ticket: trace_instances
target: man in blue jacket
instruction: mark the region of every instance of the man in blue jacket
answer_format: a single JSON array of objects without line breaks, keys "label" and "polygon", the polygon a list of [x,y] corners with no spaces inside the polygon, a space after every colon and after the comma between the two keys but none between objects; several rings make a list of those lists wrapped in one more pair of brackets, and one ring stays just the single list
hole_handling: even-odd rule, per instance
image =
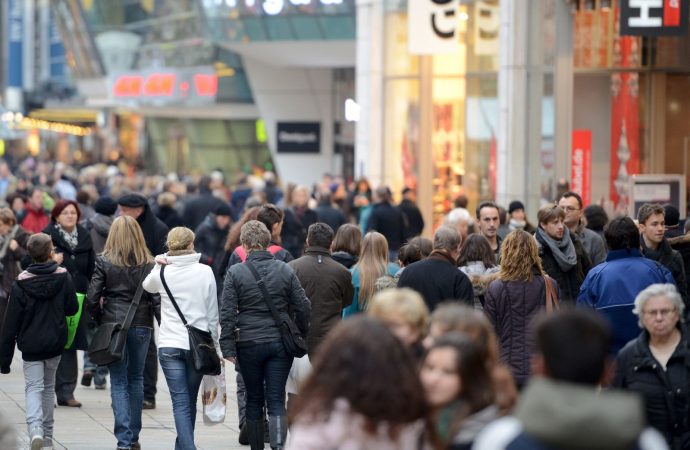
[{"label": "man in blue jacket", "polygon": [[590,270],[581,287],[577,302],[578,306],[593,308],[605,317],[610,323],[613,335],[611,353],[616,354],[627,342],[639,336],[638,318],[632,312],[635,297],[640,292],[653,283],[676,283],[670,271],[657,262],[644,257],[640,249],[640,238],[639,229],[629,216],[613,219],[604,233],[609,252],[604,262]]}]

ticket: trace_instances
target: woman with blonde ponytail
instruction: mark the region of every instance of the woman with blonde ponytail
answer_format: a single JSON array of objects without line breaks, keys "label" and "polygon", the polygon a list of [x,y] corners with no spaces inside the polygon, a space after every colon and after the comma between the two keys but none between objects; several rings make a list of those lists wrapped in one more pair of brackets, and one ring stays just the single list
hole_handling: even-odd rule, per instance
[{"label": "woman with blonde ponytail", "polygon": [[177,434],[175,450],[195,450],[194,435],[197,397],[203,374],[195,369],[190,351],[188,332],[165,289],[164,281],[167,286],[188,325],[204,330],[210,331],[216,344],[218,340],[218,308],[215,277],[210,266],[199,263],[201,255],[194,250],[194,234],[189,228],[177,227],[169,231],[167,238],[168,253],[155,257],[156,265],[144,282],[144,287],[148,292],[161,294],[161,324],[158,338],[159,358],[172,398],[173,412]]}]

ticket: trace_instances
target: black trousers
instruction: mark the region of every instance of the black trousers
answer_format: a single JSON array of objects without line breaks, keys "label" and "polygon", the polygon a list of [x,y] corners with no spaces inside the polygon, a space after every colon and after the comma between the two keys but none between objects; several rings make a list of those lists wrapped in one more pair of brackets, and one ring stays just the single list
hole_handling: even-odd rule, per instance
[{"label": "black trousers", "polygon": [[57,369],[56,376],[55,391],[58,402],[65,402],[74,398],[74,393],[77,383],[78,372],[77,351],[76,349],[74,350],[65,350],[63,354]]},{"label": "black trousers", "polygon": [[144,373],[144,400],[155,402],[155,398],[157,391],[158,369],[158,355],[156,344],[153,333],[150,340],[145,362]]}]

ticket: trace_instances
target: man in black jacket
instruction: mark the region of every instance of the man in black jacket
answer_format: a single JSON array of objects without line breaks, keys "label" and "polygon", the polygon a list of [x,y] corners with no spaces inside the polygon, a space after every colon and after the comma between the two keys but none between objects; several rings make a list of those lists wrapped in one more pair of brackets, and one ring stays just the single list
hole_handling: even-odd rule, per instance
[{"label": "man in black jacket", "polygon": [[638,211],[638,220],[641,236],[640,241],[644,257],[654,260],[663,265],[671,272],[676,283],[676,286],[686,306],[686,314],[688,314],[687,308],[690,306],[688,302],[685,272],[684,262],[682,257],[678,251],[672,249],[667,239],[664,235],[665,229],[665,210],[660,204],[643,204]]},{"label": "man in black jacket", "polygon": [[52,447],[53,403],[56,371],[64,348],[68,338],[67,317],[75,315],[79,307],[76,297],[76,291],[70,274],[51,259],[54,250],[51,238],[42,232],[29,237],[27,245],[29,253],[34,262],[21,274],[12,286],[10,300],[3,325],[0,343],[0,373],[9,374],[15,346],[15,342],[22,354],[23,366],[26,385],[26,416],[32,448]]},{"label": "man in black jacket", "polygon": [[315,210],[318,220],[318,221],[329,225],[334,232],[336,232],[340,226],[346,223],[345,215],[337,208],[333,207],[332,200],[332,196],[330,190],[324,189],[318,193],[318,204]]},{"label": "man in black jacket", "polygon": [[219,299],[222,293],[222,281],[223,275],[220,270],[225,252],[224,245],[227,238],[232,218],[231,220],[232,211],[228,204],[221,204],[210,214],[207,217],[195,231],[195,250],[202,254],[200,262],[210,266],[213,270],[217,285],[217,294]]},{"label": "man in black jacket", "polygon": [[407,187],[402,190],[403,199],[399,205],[399,208],[403,214],[405,221],[405,234],[406,240],[421,235],[424,229],[425,223],[421,213],[416,203],[416,193],[412,188]]},{"label": "man in black jacket", "polygon": [[[147,200],[143,195],[136,193],[123,194],[118,200],[121,213],[136,219],[142,230],[147,247],[154,257],[162,254],[166,252],[165,244],[169,228],[155,216],[149,205]],[[145,364],[144,381],[144,398],[143,409],[155,409],[155,396],[157,392],[158,366],[158,361],[157,350],[155,339],[151,338],[149,342],[149,347]]]},{"label": "man in black jacket", "polygon": [[389,261],[397,261],[397,255],[398,251],[405,241],[405,222],[403,214],[399,208],[395,207],[391,204],[391,193],[388,187],[384,186],[380,186],[374,192],[374,200],[376,203],[367,222],[367,227],[366,232],[372,231],[376,231],[380,233],[387,239],[389,248]]},{"label": "man in black jacket", "polygon": [[199,183],[199,194],[189,197],[185,203],[184,210],[182,218],[186,227],[195,230],[209,214],[213,212],[220,204],[224,204],[224,201],[214,196],[211,189],[212,178],[208,176],[203,176]]},{"label": "man in black jacket", "polygon": [[414,263],[406,267],[400,277],[398,284],[398,288],[407,287],[412,288],[422,295],[430,311],[434,310],[438,304],[446,300],[459,300],[473,307],[474,298],[473,287],[468,277],[458,269],[456,262],[460,252],[461,239],[459,233],[453,228],[443,226],[437,230],[434,236],[434,246],[431,255],[426,259]]}]

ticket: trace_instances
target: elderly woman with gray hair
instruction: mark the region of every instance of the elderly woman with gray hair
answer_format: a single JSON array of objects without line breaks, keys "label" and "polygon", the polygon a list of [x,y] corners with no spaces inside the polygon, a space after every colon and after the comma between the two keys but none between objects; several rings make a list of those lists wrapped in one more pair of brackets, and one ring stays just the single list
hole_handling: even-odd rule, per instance
[{"label": "elderly woman with gray hair", "polygon": [[639,393],[644,400],[648,423],[663,434],[672,450],[690,449],[690,354],[687,333],[682,325],[684,305],[680,295],[673,284],[652,284],[636,296],[633,312],[639,317],[639,323],[643,330],[639,337],[629,342],[618,354],[616,372],[613,386]]},{"label": "elderly woman with gray hair", "polygon": [[310,315],[310,303],[295,273],[286,263],[277,260],[267,249],[272,236],[264,224],[255,220],[250,220],[241,227],[240,241],[248,256],[244,264],[237,264],[229,268],[225,277],[220,307],[220,317],[221,331],[220,344],[223,357],[234,363],[238,363],[247,389],[246,426],[248,440],[252,450],[264,449],[263,415],[262,408],[265,400],[268,412],[270,444],[272,449],[284,449],[287,430],[285,403],[285,389],[293,358],[286,350],[281,339],[281,334],[253,271],[263,283],[279,316],[293,319],[303,336],[307,334]]}]

